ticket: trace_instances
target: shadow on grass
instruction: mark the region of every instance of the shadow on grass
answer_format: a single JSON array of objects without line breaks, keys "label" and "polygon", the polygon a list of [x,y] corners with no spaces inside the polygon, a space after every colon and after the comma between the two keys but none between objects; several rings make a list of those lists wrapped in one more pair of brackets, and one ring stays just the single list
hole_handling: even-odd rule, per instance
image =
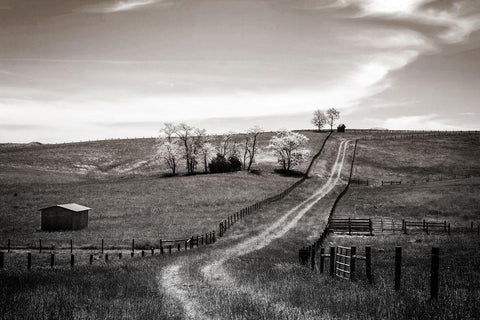
[{"label": "shadow on grass", "polygon": [[305,175],[303,172],[295,170],[276,169],[275,169],[274,171],[275,173],[285,177],[296,177],[300,178],[304,176]]}]

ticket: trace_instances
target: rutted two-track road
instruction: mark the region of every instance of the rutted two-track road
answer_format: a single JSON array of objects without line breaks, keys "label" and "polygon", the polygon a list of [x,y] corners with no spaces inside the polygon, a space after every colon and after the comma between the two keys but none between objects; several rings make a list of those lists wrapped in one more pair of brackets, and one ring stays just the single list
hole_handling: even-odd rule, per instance
[{"label": "rutted two-track road", "polygon": [[189,264],[180,259],[165,268],[158,277],[159,286],[183,308],[184,319],[209,319],[216,318],[207,315],[195,293],[187,289],[188,280],[192,265],[198,266],[196,271],[211,288],[220,287],[224,290],[230,288],[237,291],[246,292],[255,299],[271,306],[273,305],[280,310],[283,306],[267,301],[264,294],[256,289],[237,283],[224,267],[225,262],[233,258],[245,255],[254,251],[262,249],[276,239],[280,238],[293,228],[308,211],[331,191],[339,183],[347,152],[350,141],[341,141],[339,145],[337,155],[327,180],[318,187],[309,197],[280,216],[273,224],[265,225],[261,232],[253,236],[247,237],[240,241],[234,241],[229,245],[225,245],[205,253],[182,258],[188,260]]}]

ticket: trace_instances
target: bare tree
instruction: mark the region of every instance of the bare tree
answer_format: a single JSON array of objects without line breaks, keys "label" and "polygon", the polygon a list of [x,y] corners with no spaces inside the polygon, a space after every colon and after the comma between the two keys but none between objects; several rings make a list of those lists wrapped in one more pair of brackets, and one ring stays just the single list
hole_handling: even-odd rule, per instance
[{"label": "bare tree", "polygon": [[180,145],[175,141],[170,142],[165,139],[161,144],[157,150],[157,154],[172,171],[172,174],[175,175],[179,159],[182,157],[182,151]]},{"label": "bare tree", "polygon": [[338,120],[340,116],[340,112],[334,108],[329,108],[326,113],[328,124],[330,125],[331,129],[332,130],[333,130],[333,126],[336,120]]},{"label": "bare tree", "polygon": [[223,134],[221,138],[220,144],[218,150],[218,154],[226,158],[228,158],[229,152],[231,152],[231,151],[233,140],[234,133],[232,132],[228,132],[224,134]]},{"label": "bare tree", "polygon": [[215,148],[211,143],[210,141],[206,140],[208,142],[205,142],[201,148],[201,153],[204,166],[204,172],[207,173],[208,171],[208,162],[215,157],[216,153],[216,149]]},{"label": "bare tree", "polygon": [[259,126],[255,126],[248,130],[245,143],[244,164],[244,168],[247,159],[248,157],[248,163],[247,170],[250,170],[252,165],[253,164],[257,149],[257,139],[259,135],[263,132],[263,129]]},{"label": "bare tree", "polygon": [[165,126],[164,131],[168,132],[172,132],[179,141],[183,148],[183,156],[186,161],[187,173],[190,174],[194,174],[196,166],[198,162],[197,160],[198,156],[201,152],[202,147],[206,136],[205,130],[192,127],[184,123],[173,126]]},{"label": "bare tree", "polygon": [[320,110],[316,110],[315,112],[314,110],[312,121],[311,119],[312,124],[316,126],[318,129],[319,132],[323,126],[326,125],[328,120],[327,117],[324,112]]}]

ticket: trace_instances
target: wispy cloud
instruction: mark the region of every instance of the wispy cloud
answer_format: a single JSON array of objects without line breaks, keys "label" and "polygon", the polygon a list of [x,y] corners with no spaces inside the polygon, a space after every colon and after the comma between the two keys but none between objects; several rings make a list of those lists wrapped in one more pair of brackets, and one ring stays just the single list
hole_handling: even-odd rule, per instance
[{"label": "wispy cloud", "polygon": [[83,7],[75,11],[81,12],[94,13],[113,13],[132,10],[158,3],[164,6],[169,6],[174,4],[173,0],[123,0],[119,1],[114,1],[110,3],[101,5],[92,5]]},{"label": "wispy cloud", "polygon": [[448,124],[443,120],[436,114],[427,114],[425,115],[408,116],[396,117],[388,118],[384,120],[377,119],[377,123],[379,124],[379,127],[386,128],[392,130],[400,130],[404,129],[417,130],[459,130],[463,128],[455,125]]}]

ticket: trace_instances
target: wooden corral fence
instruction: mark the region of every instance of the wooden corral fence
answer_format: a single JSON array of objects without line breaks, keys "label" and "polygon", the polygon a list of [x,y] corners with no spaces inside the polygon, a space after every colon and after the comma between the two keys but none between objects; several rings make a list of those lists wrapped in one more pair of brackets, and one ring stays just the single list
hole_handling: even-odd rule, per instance
[{"label": "wooden corral fence", "polygon": [[336,218],[334,219],[330,219],[328,226],[329,231],[335,233],[341,233],[350,235],[355,234],[357,235],[362,234],[373,235],[372,219],[362,219],[356,218],[358,219],[346,218]]},{"label": "wooden corral fence", "polygon": [[400,185],[408,184],[412,185],[428,183],[459,180],[464,180],[477,177],[469,174],[456,174],[449,176],[438,176],[422,178],[418,179],[406,180],[382,180],[368,179],[357,177],[351,178],[351,184],[375,187],[385,186]]},{"label": "wooden corral fence", "polygon": [[[369,246],[365,247],[365,255],[358,255],[356,246],[346,247],[342,246],[330,247],[329,253],[325,253],[325,248],[320,247],[317,259],[314,246],[300,249],[299,254],[299,260],[301,264],[309,267],[313,271],[322,274],[326,273],[326,260],[328,260],[329,270],[329,275],[335,278],[352,281],[359,281],[363,273],[366,280],[371,285],[374,281],[372,262],[372,248]],[[430,297],[437,300],[439,291],[439,271],[440,251],[438,247],[433,247],[431,253],[430,282]],[[402,247],[395,247],[393,288],[397,291],[401,290],[402,268]],[[360,272],[359,262],[364,262],[364,271]]]},{"label": "wooden corral fence", "polygon": [[313,272],[318,270],[320,274],[326,273],[326,260],[329,260],[329,274],[334,277],[354,281],[356,276],[359,276],[357,267],[359,262],[365,262],[365,266],[364,270],[366,279],[369,283],[373,283],[372,268],[372,262],[371,247],[365,247],[365,255],[358,255],[356,247],[342,247],[344,246],[330,247],[329,253],[325,253],[325,248],[321,247],[319,250],[318,259],[317,257],[315,248],[312,246],[300,249],[299,254],[299,260],[302,265],[309,266]]}]

